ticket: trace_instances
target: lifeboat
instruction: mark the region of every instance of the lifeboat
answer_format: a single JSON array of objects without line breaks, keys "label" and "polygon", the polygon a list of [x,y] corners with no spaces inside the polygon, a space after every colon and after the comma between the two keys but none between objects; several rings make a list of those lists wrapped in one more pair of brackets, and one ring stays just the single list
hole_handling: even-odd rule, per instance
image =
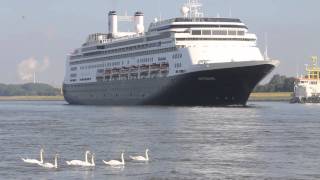
[{"label": "lifeboat", "polygon": [[146,65],[144,64],[140,66],[140,71],[143,72],[148,72],[149,70],[149,65]]},{"label": "lifeboat", "polygon": [[167,63],[161,63],[161,69],[168,69],[169,67],[169,63],[165,62]]},{"label": "lifeboat", "polygon": [[110,69],[106,69],[105,71],[105,75],[110,75],[112,72],[112,70]]},{"label": "lifeboat", "polygon": [[138,66],[131,66],[130,69],[131,74],[133,72],[138,72],[139,68]]},{"label": "lifeboat", "polygon": [[115,74],[119,74],[120,72],[120,68],[113,68],[112,71],[113,76]]},{"label": "lifeboat", "polygon": [[127,67],[122,67],[120,70],[120,74],[128,74],[129,70],[129,68]]},{"label": "lifeboat", "polygon": [[159,71],[161,66],[162,65],[158,64],[155,63],[150,66],[151,71]]}]

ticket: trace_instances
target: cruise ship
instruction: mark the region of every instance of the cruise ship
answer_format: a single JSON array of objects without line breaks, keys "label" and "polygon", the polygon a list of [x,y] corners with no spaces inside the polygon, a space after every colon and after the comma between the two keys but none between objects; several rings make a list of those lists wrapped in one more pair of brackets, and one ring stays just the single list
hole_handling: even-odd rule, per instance
[{"label": "cruise ship", "polygon": [[[63,91],[65,99],[69,104],[90,105],[162,105],[185,106],[245,106],[249,96],[256,85],[280,63],[276,61],[263,56],[257,45],[257,36],[250,32],[245,24],[237,18],[207,17],[201,12],[202,4],[197,0],[188,0],[181,8],[181,16],[164,20],[155,18],[146,31],[144,25],[144,13],[138,11],[132,16],[119,16],[116,11],[109,11],[108,16],[109,33],[95,33],[90,35],[82,46],[76,49],[67,57],[65,77],[63,85]],[[134,32],[120,32],[117,25],[122,21],[132,21]]]}]

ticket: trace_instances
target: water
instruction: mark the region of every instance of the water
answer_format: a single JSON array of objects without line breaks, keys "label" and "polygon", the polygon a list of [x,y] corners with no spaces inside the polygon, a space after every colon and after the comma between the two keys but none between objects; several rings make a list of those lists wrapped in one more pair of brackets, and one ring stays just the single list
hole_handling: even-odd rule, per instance
[{"label": "water", "polygon": [[[320,105],[305,105],[270,102],[251,102],[250,108],[219,108],[195,107],[122,107],[71,106],[62,102],[0,102],[0,179],[131,179],[257,179],[320,179]],[[52,162],[55,153],[60,153],[59,170],[47,170],[34,165],[25,164],[20,160],[20,156],[38,158],[40,147],[44,147],[46,160]],[[96,168],[72,168],[65,165],[65,160],[78,159],[83,159],[85,149],[96,153]],[[104,165],[101,160],[119,159],[123,150],[127,161],[125,168],[112,168]],[[138,163],[129,161],[128,155],[143,155],[146,148],[150,149],[151,162],[147,163]]]}]

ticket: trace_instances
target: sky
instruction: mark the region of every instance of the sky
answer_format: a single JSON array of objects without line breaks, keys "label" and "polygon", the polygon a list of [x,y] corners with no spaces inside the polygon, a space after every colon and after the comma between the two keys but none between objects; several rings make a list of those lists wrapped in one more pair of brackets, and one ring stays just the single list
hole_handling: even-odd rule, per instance
[{"label": "sky", "polygon": [[[180,7],[187,0],[80,0],[1,0],[0,11],[0,83],[14,84],[34,81],[28,69],[36,69],[37,81],[47,83],[59,87],[63,82],[65,62],[67,54],[82,44],[89,34],[97,32],[107,32],[107,13],[111,10],[117,10],[119,15],[126,12],[130,15],[139,10],[145,13],[145,27],[156,17],[164,19],[176,17],[180,17]],[[206,17],[233,17],[240,18],[248,27],[250,32],[257,34],[258,38],[258,45],[263,53],[267,36],[269,58],[279,59],[282,64],[267,78],[268,80],[274,73],[290,76],[303,73],[304,64],[309,63],[309,58],[314,55],[320,56],[320,14],[319,10],[320,0],[204,0],[200,0],[204,4],[203,11]],[[119,30],[126,31],[132,29],[130,24],[122,23]]]}]

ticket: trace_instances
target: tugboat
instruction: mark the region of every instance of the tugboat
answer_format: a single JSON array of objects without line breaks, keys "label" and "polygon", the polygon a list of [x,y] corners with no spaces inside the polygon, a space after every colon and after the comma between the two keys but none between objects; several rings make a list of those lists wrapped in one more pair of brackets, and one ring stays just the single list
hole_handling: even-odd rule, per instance
[{"label": "tugboat", "polygon": [[320,68],[318,65],[318,59],[315,55],[311,58],[312,60],[312,64],[310,65],[306,65],[306,70],[307,74],[304,76],[298,77],[295,83],[293,97],[291,100],[291,103],[320,103]]}]

